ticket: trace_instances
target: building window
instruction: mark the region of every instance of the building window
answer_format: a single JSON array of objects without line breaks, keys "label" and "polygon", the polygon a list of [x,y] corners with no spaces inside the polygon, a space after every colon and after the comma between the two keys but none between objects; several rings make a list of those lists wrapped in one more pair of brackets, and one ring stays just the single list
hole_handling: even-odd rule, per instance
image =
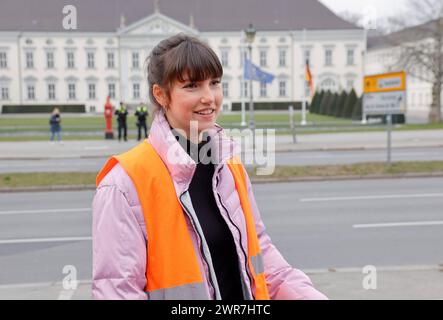
[{"label": "building window", "polygon": [[221,50],[221,63],[223,67],[228,67],[229,63],[229,54],[228,50]]},{"label": "building window", "polygon": [[242,48],[241,50],[240,48],[240,66],[243,67],[244,63],[244,61],[248,58],[248,54],[246,49]]},{"label": "building window", "polygon": [[354,49],[348,49],[347,52],[347,65],[354,65]]},{"label": "building window", "polygon": [[9,100],[9,88],[7,87],[1,87],[1,100]]},{"label": "building window", "polygon": [[133,86],[133,99],[139,99],[140,97],[140,84],[138,83],[134,83]]},{"label": "building window", "polygon": [[67,52],[67,68],[71,69],[75,68],[74,57],[74,52]]},{"label": "building window", "polygon": [[282,80],[280,81],[279,82],[279,96],[281,97],[285,97],[286,95],[286,81]]},{"label": "building window", "polygon": [[260,97],[266,97],[267,95],[267,84],[263,82],[261,82],[260,85]]},{"label": "building window", "polygon": [[227,82],[222,82],[222,88],[223,96],[225,97],[229,97],[229,83]]},{"label": "building window", "polygon": [[3,68],[7,68],[7,56],[6,52],[0,52],[0,68],[5,69]]},{"label": "building window", "polygon": [[28,86],[27,84],[27,96],[28,100],[34,100],[35,98],[35,86],[33,84],[29,84]]},{"label": "building window", "polygon": [[88,95],[90,100],[92,100],[96,99],[96,84],[91,83],[89,84],[88,85]]},{"label": "building window", "polygon": [[55,100],[56,96],[55,95],[55,84],[48,84],[48,100]]},{"label": "building window", "polygon": [[108,52],[107,55],[107,67],[111,69],[115,67],[114,60],[114,53],[110,52]]},{"label": "building window", "polygon": [[137,52],[133,52],[132,55],[132,68],[134,69],[138,69],[139,67],[139,53]]},{"label": "building window", "polygon": [[76,85],[74,83],[70,83],[69,85],[68,83],[68,99],[70,100],[72,100],[76,99]]},{"label": "building window", "polygon": [[326,91],[329,90],[333,92],[335,92],[337,88],[336,86],[336,82],[332,79],[330,78],[328,78],[322,81],[320,86],[322,89]]},{"label": "building window", "polygon": [[34,68],[34,65],[33,52],[26,52],[26,68]]},{"label": "building window", "polygon": [[115,99],[115,84],[113,83],[109,83],[108,86],[108,95],[111,99]]},{"label": "building window", "polygon": [[279,50],[279,67],[285,67],[286,65],[286,50],[281,50],[283,49]]},{"label": "building window", "polygon": [[330,66],[332,65],[332,49],[325,49],[325,65]]},{"label": "building window", "polygon": [[54,53],[52,52],[48,52],[46,53],[47,61],[47,68],[50,69],[54,68]]},{"label": "building window", "polygon": [[267,51],[265,50],[260,50],[260,66],[262,67],[266,67],[267,65]]},{"label": "building window", "polygon": [[93,52],[88,52],[87,55],[87,65],[89,69],[91,69],[95,68],[95,56]]}]

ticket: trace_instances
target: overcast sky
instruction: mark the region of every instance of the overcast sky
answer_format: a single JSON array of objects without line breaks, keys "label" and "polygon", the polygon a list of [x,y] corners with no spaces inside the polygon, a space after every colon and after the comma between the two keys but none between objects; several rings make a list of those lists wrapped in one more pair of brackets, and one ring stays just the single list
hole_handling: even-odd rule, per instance
[{"label": "overcast sky", "polygon": [[324,4],[330,8],[333,11],[337,13],[339,12],[346,11],[362,14],[364,13],[365,7],[372,6],[377,10],[377,16],[384,17],[394,15],[400,11],[404,11],[404,5],[408,0],[319,0]]}]

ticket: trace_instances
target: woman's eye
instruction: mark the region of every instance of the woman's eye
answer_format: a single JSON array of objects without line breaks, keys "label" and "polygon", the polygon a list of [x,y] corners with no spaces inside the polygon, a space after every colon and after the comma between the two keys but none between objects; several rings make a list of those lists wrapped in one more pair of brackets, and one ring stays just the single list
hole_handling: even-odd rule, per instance
[{"label": "woman's eye", "polygon": [[213,80],[212,83],[213,85],[217,85],[220,84],[220,80]]},{"label": "woman's eye", "polygon": [[193,88],[197,87],[197,84],[195,82],[192,82],[188,83],[186,86],[185,84],[185,88]]}]

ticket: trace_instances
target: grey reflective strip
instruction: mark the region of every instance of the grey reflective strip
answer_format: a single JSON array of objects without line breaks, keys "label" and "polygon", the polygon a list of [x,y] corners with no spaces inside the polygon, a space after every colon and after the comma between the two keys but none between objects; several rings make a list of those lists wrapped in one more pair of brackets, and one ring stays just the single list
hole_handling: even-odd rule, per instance
[{"label": "grey reflective strip", "polygon": [[187,190],[180,198],[183,202],[183,203],[190,212],[189,213],[191,216],[201,240],[202,241],[203,253],[207,262],[215,293],[215,300],[221,300],[221,295],[212,261],[211,255],[201,227],[192,204],[189,192]]},{"label": "grey reflective strip", "polygon": [[255,274],[259,274],[264,272],[264,267],[263,258],[261,254],[262,253],[260,253],[255,256],[252,256],[251,258],[251,262],[255,272]]},{"label": "grey reflective strip", "polygon": [[146,292],[149,300],[208,300],[209,298],[207,294],[207,291],[205,287],[203,282],[199,282],[201,283],[196,283],[179,286],[170,288],[162,289]]},{"label": "grey reflective strip", "polygon": [[240,269],[242,290],[243,292],[244,300],[253,300],[253,297],[251,296],[250,289],[247,284],[245,279],[244,278],[243,271],[242,273],[241,269]]}]

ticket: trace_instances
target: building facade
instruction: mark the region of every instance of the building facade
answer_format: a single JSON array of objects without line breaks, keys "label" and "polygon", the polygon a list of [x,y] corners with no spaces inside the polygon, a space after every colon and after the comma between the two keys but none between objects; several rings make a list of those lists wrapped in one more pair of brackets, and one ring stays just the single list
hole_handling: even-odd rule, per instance
[{"label": "building facade", "polygon": [[[218,55],[224,68],[222,83],[225,110],[231,110],[233,105],[249,99],[249,85],[242,77],[243,69],[242,62],[248,50],[243,30],[248,25],[243,18],[230,24],[216,26],[216,22],[198,20],[199,15],[190,10],[180,15],[168,7],[169,2],[154,1],[151,8],[145,8],[145,14],[128,18],[116,9],[113,14],[119,14],[119,24],[102,26],[98,23],[92,27],[69,31],[50,24],[43,27],[22,27],[23,30],[14,30],[13,23],[0,25],[0,105],[54,105],[67,104],[84,105],[87,112],[102,112],[108,94],[114,106],[122,101],[131,106],[148,100],[148,92],[145,60],[154,46],[163,39],[181,32],[199,37],[210,45]],[[279,19],[268,25],[260,17],[261,11],[256,12],[254,17],[250,17],[258,31],[252,46],[252,61],[265,71],[276,76],[271,84],[253,83],[253,101],[271,104],[276,103],[291,105],[300,101],[311,94],[305,84],[305,60],[309,61],[315,88],[335,91],[355,89],[359,95],[362,91],[363,60],[366,44],[364,31],[348,24],[337,17],[318,2],[310,0],[299,0],[300,4],[306,4],[308,11],[326,13],[330,20],[326,25],[293,22],[289,13],[286,21],[280,12]],[[285,1],[276,1],[282,3],[279,10],[285,11]],[[81,14],[78,10],[79,26]]]}]

